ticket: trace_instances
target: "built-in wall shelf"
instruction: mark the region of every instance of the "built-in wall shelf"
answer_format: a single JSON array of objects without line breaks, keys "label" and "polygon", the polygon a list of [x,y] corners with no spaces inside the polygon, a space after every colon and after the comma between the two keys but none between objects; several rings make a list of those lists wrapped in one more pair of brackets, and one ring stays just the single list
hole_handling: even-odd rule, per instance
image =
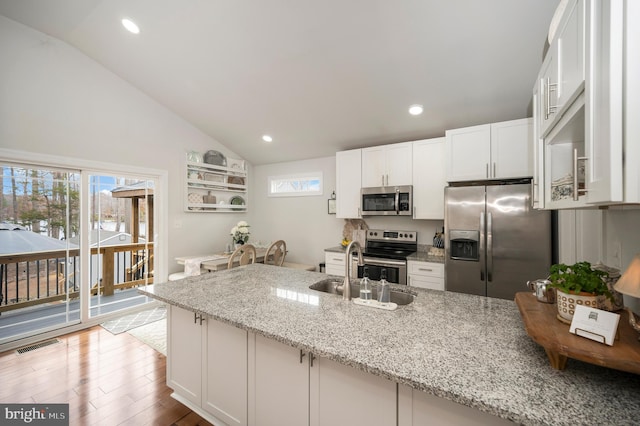
[{"label": "built-in wall shelf", "polygon": [[192,155],[187,157],[185,172],[185,188],[184,201],[185,211],[194,212],[216,212],[220,213],[231,212],[247,212],[247,203],[248,177],[244,160],[226,159],[226,165],[207,164],[201,161],[190,161]]}]

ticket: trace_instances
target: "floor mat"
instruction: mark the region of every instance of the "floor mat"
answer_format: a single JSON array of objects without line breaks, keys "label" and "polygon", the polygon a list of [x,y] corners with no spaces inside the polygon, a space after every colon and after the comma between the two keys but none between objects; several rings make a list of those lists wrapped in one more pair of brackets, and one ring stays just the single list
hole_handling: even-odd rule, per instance
[{"label": "floor mat", "polygon": [[157,321],[166,317],[166,306],[160,306],[153,309],[127,315],[102,323],[101,326],[113,334],[117,334]]},{"label": "floor mat", "polygon": [[129,330],[128,333],[132,335],[159,352],[166,356],[166,340],[167,330],[166,326],[167,320],[165,318],[160,320]]}]

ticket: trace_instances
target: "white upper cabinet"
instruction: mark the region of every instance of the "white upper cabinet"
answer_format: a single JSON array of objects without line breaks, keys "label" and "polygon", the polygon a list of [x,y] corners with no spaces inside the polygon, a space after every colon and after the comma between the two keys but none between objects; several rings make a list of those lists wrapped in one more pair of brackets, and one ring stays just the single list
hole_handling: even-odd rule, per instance
[{"label": "white upper cabinet", "polygon": [[491,139],[491,129],[489,124],[446,131],[447,175],[447,181],[462,181],[484,179],[489,178],[489,171]]},{"label": "white upper cabinet", "polygon": [[558,69],[557,50],[554,44],[549,49],[543,62],[538,76],[539,98],[540,100],[537,107],[537,114],[538,120],[536,124],[538,133],[542,135],[546,134],[557,117],[557,110],[558,100],[557,93]]},{"label": "white upper cabinet", "polygon": [[400,143],[362,149],[362,187],[394,186],[401,185],[412,185],[412,146],[411,142]]},{"label": "white upper cabinet", "polygon": [[562,109],[566,105],[570,104],[584,88],[585,76],[584,58],[585,20],[584,1],[572,1],[567,7],[566,12],[567,18],[560,30],[557,40],[556,47],[556,51],[558,64],[557,71],[557,97],[556,95],[558,109]]},{"label": "white upper cabinet", "polygon": [[540,89],[539,93],[540,101],[538,108],[539,125],[538,131],[544,137],[558,121],[585,87],[585,6],[584,1],[573,0],[567,5],[564,16],[559,25],[557,36],[548,51],[539,73],[538,81]]},{"label": "white upper cabinet", "polygon": [[533,120],[530,118],[523,119],[491,124],[491,178],[508,178],[529,177],[533,175]]},{"label": "white upper cabinet", "polygon": [[413,219],[444,219],[444,189],[446,185],[446,177],[444,160],[445,156],[445,137],[431,139],[418,141],[413,142],[413,202],[414,206]]},{"label": "white upper cabinet", "polygon": [[361,167],[362,161],[361,154],[362,150],[357,149],[353,150],[336,152],[336,218],[360,218],[360,191],[362,186],[361,182]]},{"label": "white upper cabinet", "polygon": [[[637,59],[640,55],[639,34],[635,24],[640,18],[640,8],[635,1],[604,2],[577,0],[570,2],[560,23],[558,36],[553,40],[547,57],[543,63],[534,92],[534,100],[538,105],[535,116],[539,142],[544,146],[544,164],[542,168],[544,175],[544,201],[537,206],[549,209],[577,208],[598,205],[638,203],[640,199],[640,189],[637,168],[633,161],[640,153],[640,130],[637,122],[640,69]],[[548,74],[551,66],[558,75],[554,116],[548,123],[544,123],[547,103],[544,75]]]},{"label": "white upper cabinet", "polygon": [[532,144],[533,132],[531,119],[523,119],[496,123],[446,131],[447,180],[451,182],[490,179],[529,177],[533,175],[532,153],[533,149]]}]

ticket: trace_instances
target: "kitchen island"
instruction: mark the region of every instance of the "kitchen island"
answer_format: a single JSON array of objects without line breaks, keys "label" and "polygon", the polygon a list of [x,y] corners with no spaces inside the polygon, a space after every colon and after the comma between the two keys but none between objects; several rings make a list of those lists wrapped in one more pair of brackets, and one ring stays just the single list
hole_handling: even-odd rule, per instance
[{"label": "kitchen island", "polygon": [[[415,301],[394,311],[383,311],[346,302],[341,297],[308,289],[309,285],[326,278],[325,274],[255,264],[168,283],[160,283],[140,292],[175,307],[195,313],[194,319],[210,319],[300,350],[300,357],[310,354],[398,384],[398,424],[404,424],[407,395],[416,392],[450,401],[464,408],[471,407],[479,416],[488,414],[522,424],[574,425],[579,424],[606,424],[616,425],[637,424],[640,411],[640,376],[570,360],[565,371],[554,370],[549,364],[544,350],[527,336],[515,302],[448,292],[414,289]],[[168,365],[173,354],[169,349]]]}]

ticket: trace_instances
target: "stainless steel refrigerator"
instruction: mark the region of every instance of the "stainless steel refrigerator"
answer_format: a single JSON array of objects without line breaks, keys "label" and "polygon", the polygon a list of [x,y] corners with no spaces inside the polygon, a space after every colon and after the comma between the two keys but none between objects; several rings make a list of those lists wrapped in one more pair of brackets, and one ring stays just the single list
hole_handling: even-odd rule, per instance
[{"label": "stainless steel refrigerator", "polygon": [[552,229],[551,212],[535,210],[531,207],[531,182],[521,180],[516,182],[475,183],[468,186],[450,186],[445,189],[445,256],[446,290],[512,300],[516,292],[527,291],[526,281],[548,276],[552,258]]}]

